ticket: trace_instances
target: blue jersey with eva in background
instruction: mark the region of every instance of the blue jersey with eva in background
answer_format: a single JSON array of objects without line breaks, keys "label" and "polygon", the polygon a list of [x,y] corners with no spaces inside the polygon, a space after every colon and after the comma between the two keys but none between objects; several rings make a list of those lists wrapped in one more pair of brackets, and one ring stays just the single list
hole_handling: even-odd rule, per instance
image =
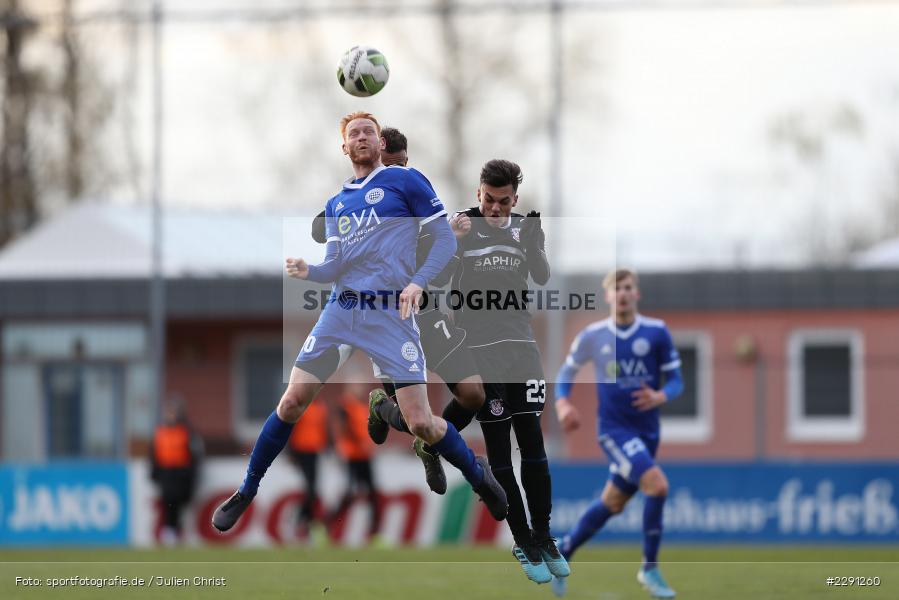
[{"label": "blue jersey with eva in background", "polygon": [[398,166],[380,166],[361,181],[350,180],[344,183],[342,190],[327,202],[325,214],[328,242],[339,241],[341,268],[336,283],[338,287],[362,291],[396,291],[404,289],[411,281],[416,271],[416,248],[420,227],[447,214],[445,208],[425,176],[415,169]]},{"label": "blue jersey with eva in background", "polygon": [[680,373],[680,358],[664,321],[637,315],[633,324],[622,330],[609,318],[593,323],[580,332],[573,342],[570,352],[557,378],[556,397],[568,396],[577,371],[588,362],[594,362],[598,399],[598,434],[602,434],[622,429],[652,437],[658,437],[660,424],[658,408],[642,412],[632,406],[633,398],[631,394],[645,384],[657,390],[663,387],[663,374],[667,381],[665,388],[669,401],[681,393],[683,388]]}]

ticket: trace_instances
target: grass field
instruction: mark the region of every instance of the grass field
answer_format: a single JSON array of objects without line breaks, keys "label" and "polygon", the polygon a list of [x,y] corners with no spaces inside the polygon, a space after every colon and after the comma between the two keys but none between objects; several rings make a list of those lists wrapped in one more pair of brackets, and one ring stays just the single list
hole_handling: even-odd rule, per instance
[{"label": "grass field", "polygon": [[[0,599],[80,598],[198,599],[203,598],[360,600],[451,599],[459,600],[554,599],[549,586],[529,583],[508,550],[491,548],[447,547],[423,549],[324,549],[288,548],[273,550],[200,549],[153,550],[0,550]],[[663,547],[664,573],[681,598],[721,599],[814,598],[899,598],[899,548],[705,546],[673,547]],[[616,600],[649,597],[635,581],[639,548],[628,545],[583,550],[576,556],[567,599]],[[99,587],[85,585],[50,587],[50,578],[112,578],[118,576],[128,580],[129,586]],[[827,577],[880,577],[880,586],[827,586]],[[16,584],[16,577],[40,579],[41,586]],[[144,579],[141,587],[130,585],[132,578]],[[176,585],[172,578],[186,579],[189,585]],[[205,586],[194,578],[212,579]]]}]

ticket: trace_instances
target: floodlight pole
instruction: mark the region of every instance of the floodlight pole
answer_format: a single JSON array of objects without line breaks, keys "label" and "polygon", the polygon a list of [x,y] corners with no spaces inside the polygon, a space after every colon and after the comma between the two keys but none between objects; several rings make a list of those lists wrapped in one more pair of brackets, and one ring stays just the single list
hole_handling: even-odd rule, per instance
[{"label": "floodlight pole", "polygon": [[[550,191],[548,208],[552,209],[553,217],[547,220],[549,238],[552,245],[548,252],[555,287],[559,292],[561,304],[566,305],[568,293],[567,275],[562,272],[561,252],[564,245],[562,238],[564,229],[562,221],[564,217],[562,190],[563,165],[562,154],[562,124],[564,72],[562,28],[563,7],[561,0],[552,0],[550,8],[550,68],[552,95],[548,126],[548,134],[550,145]],[[565,331],[565,313],[558,310],[551,310],[547,312],[546,328],[547,350],[545,354],[548,371],[545,375],[550,385],[555,379],[556,371],[562,363]],[[547,400],[552,397],[553,391],[547,388],[545,396]],[[554,417],[550,422],[555,423]],[[552,438],[558,440],[560,436]]]},{"label": "floodlight pole", "polygon": [[161,193],[162,183],[162,144],[163,104],[162,57],[162,25],[163,17],[162,0],[154,0],[152,6],[152,163],[151,186],[151,211],[152,233],[150,296],[150,343],[153,377],[152,400],[155,404],[155,414],[157,422],[161,419],[162,406],[165,392],[165,297],[166,285],[163,268],[163,235]]}]

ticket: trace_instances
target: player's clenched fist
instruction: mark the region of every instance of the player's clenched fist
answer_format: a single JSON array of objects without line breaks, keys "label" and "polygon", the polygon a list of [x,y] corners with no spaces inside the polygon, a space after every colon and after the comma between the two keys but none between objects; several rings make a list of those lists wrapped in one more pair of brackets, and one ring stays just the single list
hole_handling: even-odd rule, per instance
[{"label": "player's clenched fist", "polygon": [[287,258],[285,268],[289,277],[300,279],[307,279],[309,272],[309,267],[305,260],[301,258],[296,259],[294,258]]},{"label": "player's clenched fist", "polygon": [[571,432],[578,428],[580,424],[580,417],[579,412],[575,406],[566,398],[558,398],[555,403],[557,417],[564,432]]},{"label": "player's clenched fist", "polygon": [[465,236],[471,231],[471,218],[463,213],[459,213],[450,218],[450,225],[457,239]]}]

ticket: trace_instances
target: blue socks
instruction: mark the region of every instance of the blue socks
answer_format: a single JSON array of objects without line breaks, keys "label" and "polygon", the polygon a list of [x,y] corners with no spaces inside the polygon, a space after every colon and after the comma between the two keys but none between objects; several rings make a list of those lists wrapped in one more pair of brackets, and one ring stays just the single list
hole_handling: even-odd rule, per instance
[{"label": "blue socks", "polygon": [[[600,499],[596,499],[585,511],[569,534],[565,536],[559,546],[560,552],[568,561],[576,550],[594,535],[606,522],[613,515]],[[645,496],[643,523],[644,534],[643,557],[643,569],[648,570],[656,567],[662,532],[663,510],[667,496]]]},{"label": "blue socks", "polygon": [[282,421],[274,411],[266,421],[253,448],[250,458],[246,477],[239,490],[244,495],[252,498],[256,495],[260,482],[268,468],[287,443],[294,424]]},{"label": "blue socks", "polygon": [[643,569],[648,570],[657,567],[657,556],[661,540],[663,509],[667,496],[647,496],[645,500],[643,517],[644,531]]},{"label": "blue socks", "polygon": [[484,481],[484,471],[476,461],[475,455],[465,442],[452,423],[447,422],[447,430],[443,438],[430,446],[437,452],[446,459],[449,463],[458,468],[472,487],[476,488]]},{"label": "blue socks", "polygon": [[564,539],[559,549],[563,556],[568,560],[576,550],[594,535],[598,531],[603,527],[606,522],[613,514],[603,503],[601,499],[596,499],[581,516],[570,533]]}]

